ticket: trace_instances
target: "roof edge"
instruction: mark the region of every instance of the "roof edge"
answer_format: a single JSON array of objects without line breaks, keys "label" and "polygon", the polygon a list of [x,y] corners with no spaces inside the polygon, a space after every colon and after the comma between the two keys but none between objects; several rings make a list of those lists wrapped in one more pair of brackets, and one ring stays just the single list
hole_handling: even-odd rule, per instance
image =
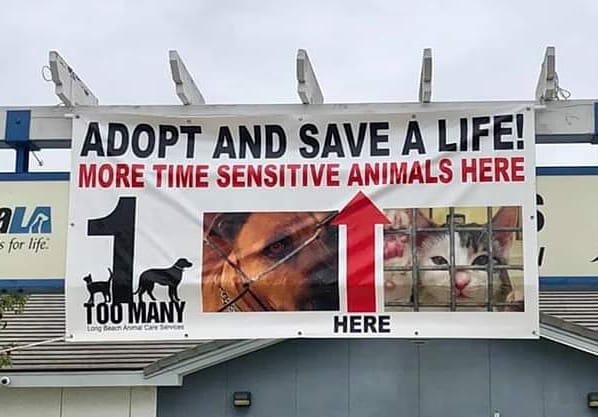
[{"label": "roof edge", "polygon": [[287,339],[259,339],[255,340],[230,341],[232,340],[217,341],[206,343],[193,347],[159,360],[145,367],[143,371],[145,377],[149,380],[166,375],[176,376],[182,384],[182,378],[187,375],[198,371],[233,359],[279,343]]},{"label": "roof edge", "polygon": [[593,355],[598,356],[598,332],[594,331],[553,316],[548,315],[544,313],[540,313],[540,335],[541,337]]},{"label": "roof edge", "polygon": [[71,371],[67,372],[63,371],[43,371],[37,372],[27,371],[11,372],[4,373],[0,369],[0,377],[8,376],[10,383],[5,386],[0,386],[0,391],[16,388],[57,388],[90,387],[107,387],[158,386],[175,386],[180,385],[180,380],[172,375],[163,375],[159,377],[150,379],[146,379],[141,370],[131,371]]}]

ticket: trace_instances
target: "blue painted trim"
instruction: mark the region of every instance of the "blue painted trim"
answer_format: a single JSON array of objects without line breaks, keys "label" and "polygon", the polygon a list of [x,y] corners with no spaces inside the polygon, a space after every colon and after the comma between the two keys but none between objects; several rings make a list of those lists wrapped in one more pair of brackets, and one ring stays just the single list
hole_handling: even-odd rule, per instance
[{"label": "blue painted trim", "polygon": [[540,290],[546,291],[555,290],[598,290],[598,276],[579,276],[575,277],[567,276],[543,276],[539,278],[539,284]]},{"label": "blue painted trim", "polygon": [[536,167],[536,176],[567,176],[598,175],[598,166],[565,166],[561,167]]},{"label": "blue painted trim", "polygon": [[592,144],[598,144],[598,102],[594,102],[594,134]]},{"label": "blue painted trim", "polygon": [[5,142],[16,150],[15,161],[15,169],[16,173],[25,173],[29,171],[30,132],[31,112],[30,110],[15,110],[17,111],[6,110],[5,129]]},{"label": "blue painted trim", "polygon": [[15,149],[16,156],[15,165],[15,173],[29,173],[29,149],[22,146],[20,146]]},{"label": "blue painted trim", "polygon": [[0,182],[7,181],[69,181],[70,176],[70,172],[30,172],[28,173],[0,173]]},{"label": "blue painted trim", "polygon": [[64,293],[65,284],[64,283],[64,279],[0,279],[0,294],[5,293],[24,293],[28,294],[35,293]]},{"label": "blue painted trim", "polygon": [[30,138],[30,134],[31,110],[6,110],[5,129],[5,142],[11,146],[16,146],[27,145]]}]

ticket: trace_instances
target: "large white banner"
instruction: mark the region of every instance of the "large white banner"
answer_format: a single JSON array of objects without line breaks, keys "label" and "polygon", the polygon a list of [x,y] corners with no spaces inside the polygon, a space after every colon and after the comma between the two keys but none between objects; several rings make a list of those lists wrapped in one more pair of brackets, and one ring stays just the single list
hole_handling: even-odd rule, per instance
[{"label": "large white banner", "polygon": [[533,109],[519,103],[467,110],[353,114],[305,110],[300,114],[216,117],[169,117],[79,112],[73,120],[73,137],[66,281],[68,341],[119,340],[320,337],[483,338],[538,338],[536,213]]}]

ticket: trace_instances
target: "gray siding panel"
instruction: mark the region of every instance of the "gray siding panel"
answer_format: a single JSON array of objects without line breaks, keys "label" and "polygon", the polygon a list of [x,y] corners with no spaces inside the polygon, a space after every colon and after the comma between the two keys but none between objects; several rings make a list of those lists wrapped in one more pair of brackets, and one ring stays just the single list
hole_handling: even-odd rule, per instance
[{"label": "gray siding panel", "polygon": [[418,410],[418,368],[417,345],[406,341],[381,340],[374,342],[367,340],[356,340],[349,343],[350,361],[350,381],[349,385],[350,401],[350,412],[344,416],[368,417],[412,416],[414,412]]},{"label": "gray siding panel", "polygon": [[227,405],[226,374],[224,366],[220,365],[215,367],[205,369],[204,371],[184,377],[182,387],[165,387],[161,388],[159,393],[161,400],[157,404],[157,414],[161,416],[224,416]]},{"label": "gray siding panel", "polygon": [[491,354],[491,372],[490,376],[491,396],[491,411],[498,411],[501,416],[543,417],[543,388],[544,376],[543,372],[544,354],[543,343],[532,341],[497,341],[490,344]]},{"label": "gray siding panel", "polygon": [[422,417],[477,417],[489,415],[489,358],[488,343],[484,341],[470,341],[466,343],[459,341],[430,341],[420,346],[420,404]]},{"label": "gray siding panel", "polygon": [[323,341],[307,340],[303,342],[296,341],[291,343],[295,349],[297,376],[296,382],[297,404],[296,416],[301,417],[345,417],[349,415],[349,396],[347,387],[349,383],[348,371],[349,367],[348,342]]},{"label": "gray siding panel", "polygon": [[[417,344],[404,340],[292,340],[185,377],[183,387],[158,388],[158,417],[185,417],[191,415],[215,417],[451,417],[491,417],[496,409],[502,417],[531,417],[596,416],[586,405],[586,393],[598,390],[598,358],[546,340],[531,341],[433,340]],[[253,396],[253,405],[247,409],[235,409],[232,405],[232,393],[237,390],[250,390]]]},{"label": "gray siding panel", "polygon": [[232,404],[232,393],[236,391],[252,391],[252,405],[248,408],[242,408],[226,407],[227,417],[285,417],[296,416],[296,367],[295,362],[296,348],[291,342],[278,346],[271,347],[255,353],[248,357],[243,357],[226,363],[226,386],[228,395],[227,400],[228,404]]},{"label": "gray siding panel", "polygon": [[598,359],[584,353],[572,350],[562,345],[551,343],[544,346],[545,356],[545,393],[544,397],[545,405],[545,417],[555,417],[570,416],[581,417],[598,415],[595,411],[587,408],[587,393],[598,391]]}]

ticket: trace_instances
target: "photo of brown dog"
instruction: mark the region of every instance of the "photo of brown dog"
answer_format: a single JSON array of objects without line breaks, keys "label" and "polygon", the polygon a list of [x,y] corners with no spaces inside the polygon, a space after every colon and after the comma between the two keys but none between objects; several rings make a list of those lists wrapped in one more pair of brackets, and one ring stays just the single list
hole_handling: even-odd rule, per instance
[{"label": "photo of brown dog", "polygon": [[336,212],[256,212],[251,213],[205,213],[204,220],[202,284],[202,296],[203,312],[268,311],[335,311],[339,309],[338,268],[338,228],[329,224]]}]

